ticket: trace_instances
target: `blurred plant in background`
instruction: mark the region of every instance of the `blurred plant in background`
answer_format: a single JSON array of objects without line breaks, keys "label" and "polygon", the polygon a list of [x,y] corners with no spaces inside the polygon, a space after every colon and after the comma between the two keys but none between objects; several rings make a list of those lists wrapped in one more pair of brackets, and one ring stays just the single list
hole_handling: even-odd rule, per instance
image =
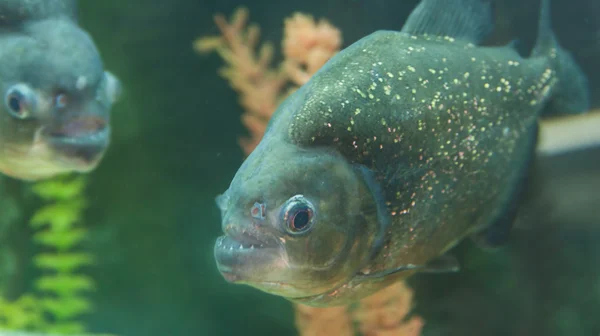
[{"label": "blurred plant in background", "polygon": [[229,23],[223,15],[215,14],[215,22],[221,32],[221,36],[202,37],[194,42],[194,49],[201,54],[216,51],[227,64],[219,70],[219,74],[230,83],[231,87],[240,94],[240,103],[245,112],[241,120],[250,132],[250,138],[241,138],[240,143],[247,155],[256,147],[265,131],[267,123],[281,102],[300,86],[307,82],[311,75],[317,71],[325,62],[339,51],[342,41],[340,31],[325,20],[316,21],[310,16],[298,13],[285,20],[283,45],[282,49],[284,60],[277,67],[273,66],[274,46],[270,43],[263,43],[257,51],[261,28],[254,24],[247,26],[249,12],[243,7],[236,10]]},{"label": "blurred plant in background", "polygon": [[[341,32],[324,19],[317,21],[309,15],[297,13],[284,20],[284,37],[282,45],[283,61],[276,67],[272,66],[274,47],[269,43],[263,43],[257,51],[260,34],[259,26],[253,24],[247,26],[249,14],[247,8],[238,8],[233,14],[230,22],[221,14],[215,15],[215,22],[221,32],[220,36],[199,37],[194,43],[194,49],[202,54],[215,51],[226,61],[226,66],[219,70],[220,75],[229,82],[232,88],[240,94],[240,103],[245,110],[242,121],[250,133],[250,137],[241,139],[240,144],[247,155],[256,147],[265,132],[268,121],[281,102],[300,86],[307,82],[313,74],[340,50],[342,42]],[[301,335],[306,336],[334,335],[343,336],[355,335],[354,323],[358,324],[358,329],[364,336],[420,336],[424,321],[419,317],[411,317],[407,319],[413,304],[412,299],[413,292],[404,282],[399,282],[349,307],[315,308],[296,304],[296,325]]]},{"label": "blurred plant in background", "polygon": [[38,182],[31,186],[31,192],[44,202],[30,220],[30,226],[34,231],[33,239],[39,246],[39,251],[33,258],[33,262],[41,274],[34,282],[34,290],[21,295],[14,302],[0,296],[0,330],[17,330],[66,334],[85,333],[85,327],[78,319],[81,315],[90,311],[91,304],[85,293],[94,289],[94,283],[91,278],[80,273],[80,269],[92,263],[92,257],[87,253],[78,251],[77,245],[86,238],[87,230],[80,226],[87,203],[84,192],[86,185],[85,177],[69,175]]}]

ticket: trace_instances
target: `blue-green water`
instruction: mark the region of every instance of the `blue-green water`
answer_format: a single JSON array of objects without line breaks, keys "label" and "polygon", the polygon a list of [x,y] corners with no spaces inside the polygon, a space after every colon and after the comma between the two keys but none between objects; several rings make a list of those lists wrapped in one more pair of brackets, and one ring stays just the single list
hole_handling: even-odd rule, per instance
[{"label": "blue-green water", "polygon": [[[93,35],[107,67],[123,81],[124,97],[113,109],[114,138],[110,150],[99,168],[89,175],[91,207],[84,223],[92,231],[84,247],[96,255],[97,263],[86,271],[98,282],[92,297],[95,310],[84,318],[91,331],[143,336],[188,335],[295,335],[292,306],[284,300],[247,287],[228,284],[217,271],[212,253],[214,241],[220,233],[220,217],[213,197],[225,190],[244,157],[237,139],[246,132],[240,121],[241,110],[234,90],[216,73],[222,62],[218,55],[200,56],[192,50],[192,41],[201,36],[218,34],[212,18],[216,11],[229,15],[240,4],[249,8],[252,21],[262,26],[262,40],[281,42],[283,19],[297,10],[326,18],[343,31],[344,46],[378,29],[399,29],[417,1],[378,0],[368,1],[334,0],[279,1],[133,0],[127,1],[107,0],[99,1],[80,1],[80,24]],[[426,319],[424,335],[594,335],[600,334],[600,243],[600,196],[600,151],[591,150],[545,161],[543,200],[549,199],[532,220],[517,229],[509,247],[497,253],[482,252],[467,241],[454,251],[465,268],[460,274],[416,276],[410,283],[416,288],[416,312]],[[554,24],[562,44],[572,51],[590,78],[595,107],[600,103],[600,22],[600,5],[592,0],[554,0]],[[506,0],[499,7],[498,31],[492,41],[503,44],[517,34],[526,46],[535,36],[538,3],[533,0]],[[17,235],[27,242],[29,232],[25,229]],[[27,289],[27,280],[17,290]],[[18,189],[18,181],[9,185]]]}]

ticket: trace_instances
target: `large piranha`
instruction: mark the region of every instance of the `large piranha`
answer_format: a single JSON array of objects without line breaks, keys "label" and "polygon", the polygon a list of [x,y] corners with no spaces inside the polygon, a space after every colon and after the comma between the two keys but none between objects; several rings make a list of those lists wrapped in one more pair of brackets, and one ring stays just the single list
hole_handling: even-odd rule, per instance
[{"label": "large piranha", "polygon": [[586,79],[568,52],[561,48],[551,29],[549,0],[542,1],[537,42],[528,58],[521,56],[511,44],[500,47],[484,47],[479,45],[493,28],[492,3],[484,0],[423,0],[411,14],[401,31],[378,31],[356,42],[332,58],[302,87],[288,98],[276,111],[261,142],[239,169],[226,192],[216,199],[221,210],[224,235],[217,240],[214,251],[219,270],[228,281],[248,285],[293,301],[315,306],[331,306],[351,303],[416,272],[456,271],[459,265],[446,252],[466,237],[470,236],[485,247],[501,246],[507,239],[525,188],[537,140],[538,119],[547,112],[578,113],[588,110],[589,96]]}]

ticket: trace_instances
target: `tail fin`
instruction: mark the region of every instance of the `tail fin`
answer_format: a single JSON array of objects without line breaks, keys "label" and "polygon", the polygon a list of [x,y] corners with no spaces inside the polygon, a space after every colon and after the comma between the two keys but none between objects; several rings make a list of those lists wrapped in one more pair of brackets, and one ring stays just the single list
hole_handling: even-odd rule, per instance
[{"label": "tail fin", "polygon": [[573,114],[585,112],[589,109],[590,99],[587,78],[570,53],[560,46],[552,30],[551,25],[550,0],[541,0],[541,6],[537,41],[532,53],[532,57],[550,57],[551,59],[559,81],[550,102],[550,107],[545,114]]}]

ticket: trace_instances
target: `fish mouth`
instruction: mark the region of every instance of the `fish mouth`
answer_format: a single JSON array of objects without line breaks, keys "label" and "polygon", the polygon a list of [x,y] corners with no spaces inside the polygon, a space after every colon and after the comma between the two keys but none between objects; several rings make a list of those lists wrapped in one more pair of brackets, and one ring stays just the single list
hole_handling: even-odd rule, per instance
[{"label": "fish mouth", "polygon": [[231,233],[218,237],[215,243],[214,250],[214,254],[217,265],[219,271],[226,280],[231,283],[260,282],[260,277],[264,275],[264,270],[275,263],[281,258],[281,248],[275,239],[265,236],[261,236],[244,231],[240,232]]},{"label": "fish mouth", "polygon": [[97,117],[80,117],[62,124],[57,127],[53,127],[45,128],[42,133],[43,139],[59,157],[61,161],[79,171],[88,171],[94,168],[98,164],[109,145],[110,135],[110,128],[104,119]]}]

